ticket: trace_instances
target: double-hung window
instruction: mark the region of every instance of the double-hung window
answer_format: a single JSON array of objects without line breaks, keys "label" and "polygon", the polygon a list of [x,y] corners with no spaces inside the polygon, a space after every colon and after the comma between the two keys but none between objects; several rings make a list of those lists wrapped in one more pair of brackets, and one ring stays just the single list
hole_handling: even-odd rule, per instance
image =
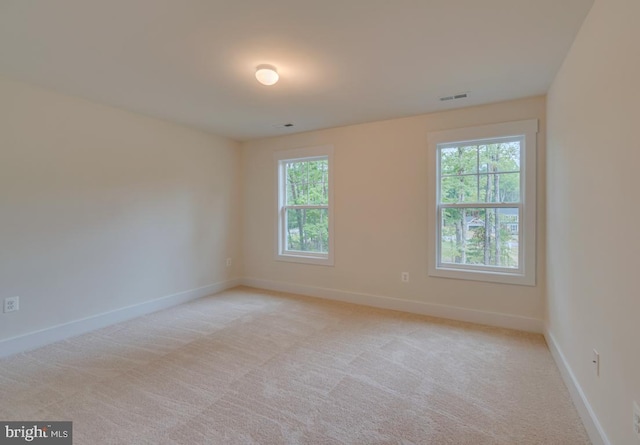
[{"label": "double-hung window", "polygon": [[535,285],[536,181],[536,146],[537,120],[515,122],[431,133],[429,137],[433,181],[432,186],[431,212],[434,230],[431,236],[429,274],[435,276],[528,285]]},{"label": "double-hung window", "polygon": [[333,213],[332,208],[333,198],[332,167],[333,147],[323,146],[276,152],[278,184],[278,201],[277,206],[278,218],[277,249],[276,256],[278,260],[327,265],[333,265]]}]

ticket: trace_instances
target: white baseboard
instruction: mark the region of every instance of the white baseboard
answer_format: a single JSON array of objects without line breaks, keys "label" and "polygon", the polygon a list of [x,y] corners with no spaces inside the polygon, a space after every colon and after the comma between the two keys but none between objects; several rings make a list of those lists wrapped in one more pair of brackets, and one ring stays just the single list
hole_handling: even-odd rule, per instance
[{"label": "white baseboard", "polygon": [[199,298],[217,293],[241,284],[241,279],[233,279],[182,292],[145,302],[62,324],[0,341],[0,358],[40,347],[94,330],[154,312]]},{"label": "white baseboard", "polygon": [[590,439],[593,445],[611,445],[606,435],[588,400],[575,376],[564,355],[558,345],[554,337],[546,327],[544,333],[548,346],[560,372],[567,388],[586,429]]},{"label": "white baseboard", "polygon": [[253,278],[242,278],[242,285],[276,291],[298,294],[351,303],[406,312],[480,324],[538,333],[543,333],[543,324],[542,320],[500,313],[489,312],[424,302],[399,299],[388,297],[327,288],[317,287],[283,282],[279,282]]}]

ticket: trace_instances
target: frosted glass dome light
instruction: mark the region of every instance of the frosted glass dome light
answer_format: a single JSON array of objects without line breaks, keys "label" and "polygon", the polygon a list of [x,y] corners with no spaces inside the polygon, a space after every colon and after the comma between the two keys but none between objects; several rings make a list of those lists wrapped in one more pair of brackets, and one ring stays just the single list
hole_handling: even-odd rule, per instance
[{"label": "frosted glass dome light", "polygon": [[261,65],[257,67],[255,75],[257,80],[262,84],[268,86],[274,85],[279,80],[279,76],[275,68],[269,65]]}]

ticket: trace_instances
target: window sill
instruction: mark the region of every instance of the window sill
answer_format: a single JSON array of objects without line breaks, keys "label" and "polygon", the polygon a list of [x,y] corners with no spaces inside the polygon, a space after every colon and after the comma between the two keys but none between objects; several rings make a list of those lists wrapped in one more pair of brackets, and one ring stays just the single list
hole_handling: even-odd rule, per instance
[{"label": "window sill", "polygon": [[297,263],[304,264],[309,264],[325,266],[334,266],[333,257],[327,257],[309,256],[294,254],[277,254],[275,258],[278,261]]},{"label": "window sill", "polygon": [[452,268],[448,268],[445,266],[435,268],[431,268],[429,272],[429,276],[444,278],[467,280],[505,284],[532,286],[536,286],[534,273],[525,274],[504,272],[492,272],[481,270],[476,270]]}]

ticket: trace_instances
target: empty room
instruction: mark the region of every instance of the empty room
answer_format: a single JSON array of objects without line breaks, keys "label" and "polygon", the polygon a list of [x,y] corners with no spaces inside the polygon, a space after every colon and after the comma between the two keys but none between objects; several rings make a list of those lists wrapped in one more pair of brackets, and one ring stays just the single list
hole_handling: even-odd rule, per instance
[{"label": "empty room", "polygon": [[640,2],[636,0],[349,0],[301,1],[151,0],[0,0],[0,444],[456,444],[640,445],[640,380],[639,209],[633,199],[640,149],[634,130],[640,126]]}]

